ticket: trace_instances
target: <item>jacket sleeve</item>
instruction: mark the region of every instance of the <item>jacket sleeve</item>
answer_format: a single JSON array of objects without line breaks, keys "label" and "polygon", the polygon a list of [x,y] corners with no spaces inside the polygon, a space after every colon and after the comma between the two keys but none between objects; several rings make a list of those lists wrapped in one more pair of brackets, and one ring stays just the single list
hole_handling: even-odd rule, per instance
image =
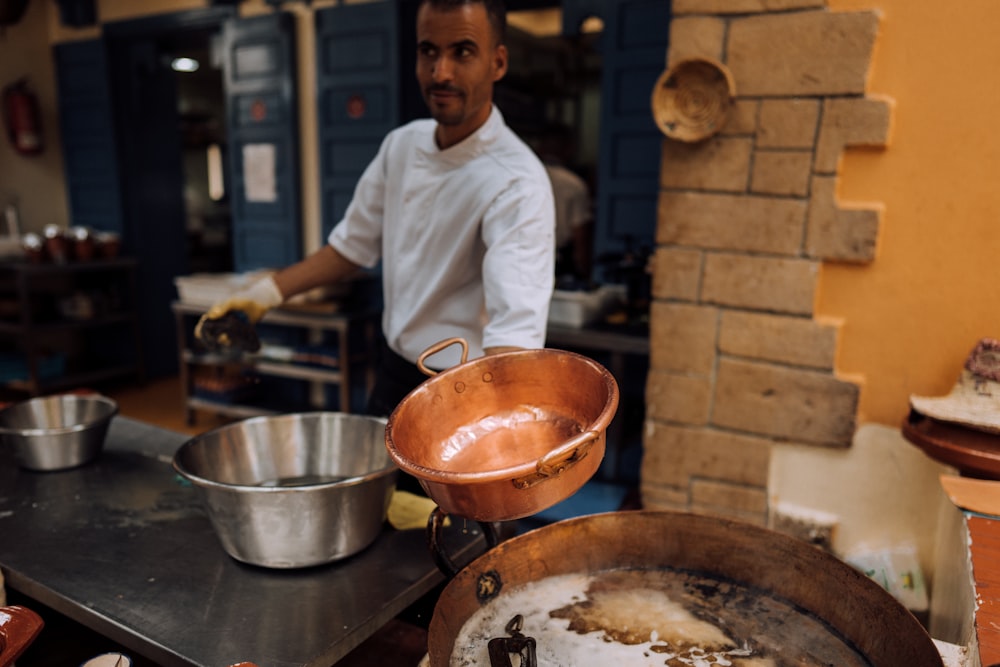
[{"label": "jacket sleeve", "polygon": [[386,186],[386,157],[390,149],[392,136],[390,133],[383,141],[376,156],[367,166],[357,184],[351,201],[343,217],[331,231],[327,242],[348,259],[358,265],[367,268],[373,268],[381,258],[384,211],[384,194]]},{"label": "jacket sleeve", "polygon": [[520,178],[515,180],[494,199],[486,213],[483,223],[483,238],[486,248],[483,264],[483,274],[486,321],[483,334],[483,347],[512,346],[531,348],[544,348],[548,311],[554,285],[555,239],[555,215],[552,191],[545,174],[541,179]]}]

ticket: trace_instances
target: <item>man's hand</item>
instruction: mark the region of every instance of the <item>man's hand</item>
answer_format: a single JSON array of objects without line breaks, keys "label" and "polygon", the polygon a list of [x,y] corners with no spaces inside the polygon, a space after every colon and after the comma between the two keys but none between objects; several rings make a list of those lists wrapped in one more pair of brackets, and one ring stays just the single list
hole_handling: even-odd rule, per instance
[{"label": "man's hand", "polygon": [[269,275],[226,299],[214,305],[201,317],[194,330],[195,337],[211,350],[231,349],[241,351],[256,351],[261,346],[255,331],[255,326],[268,310],[281,304],[284,298],[273,277]]}]

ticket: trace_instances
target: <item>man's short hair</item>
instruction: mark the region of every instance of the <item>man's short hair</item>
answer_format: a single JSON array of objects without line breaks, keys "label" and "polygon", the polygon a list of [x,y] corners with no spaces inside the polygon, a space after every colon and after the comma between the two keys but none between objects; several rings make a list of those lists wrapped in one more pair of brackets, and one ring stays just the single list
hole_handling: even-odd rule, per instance
[{"label": "man's short hair", "polygon": [[506,35],[506,8],[503,0],[421,0],[420,6],[429,5],[435,9],[444,11],[453,10],[466,5],[480,4],[484,6],[495,38],[496,45],[504,44]]}]

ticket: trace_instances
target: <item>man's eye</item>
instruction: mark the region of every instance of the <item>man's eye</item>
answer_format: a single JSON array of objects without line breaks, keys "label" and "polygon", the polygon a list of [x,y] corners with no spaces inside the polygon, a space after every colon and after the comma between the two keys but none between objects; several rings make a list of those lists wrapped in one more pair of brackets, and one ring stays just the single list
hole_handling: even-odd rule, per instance
[{"label": "man's eye", "polygon": [[436,51],[432,47],[424,46],[420,46],[417,50],[419,56],[426,57],[434,57]]},{"label": "man's eye", "polygon": [[473,51],[470,47],[459,47],[456,51],[456,55],[460,58],[467,58],[473,55]]}]

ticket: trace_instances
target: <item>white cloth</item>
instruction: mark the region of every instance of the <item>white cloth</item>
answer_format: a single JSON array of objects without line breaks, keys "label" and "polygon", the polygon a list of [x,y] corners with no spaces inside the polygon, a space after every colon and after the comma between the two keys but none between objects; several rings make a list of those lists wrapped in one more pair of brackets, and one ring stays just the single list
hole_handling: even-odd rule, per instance
[{"label": "white cloth", "polygon": [[578,175],[566,167],[556,164],[546,164],[545,168],[551,181],[554,196],[556,223],[556,247],[560,249],[572,241],[574,228],[591,221],[593,217],[591,197],[585,181]]},{"label": "white cloth", "polygon": [[[361,178],[344,217],[329,235],[328,242],[350,261],[371,269],[382,259],[384,306],[382,325],[387,344],[398,354],[412,362],[431,345],[451,337],[463,337],[469,344],[469,358],[481,357],[484,347],[500,346],[543,347],[548,309],[554,283],[554,202],[548,177],[536,155],[506,126],[496,106],[484,126],[460,143],[441,151],[434,142],[435,120],[416,120],[389,133]],[[460,348],[453,346],[425,361],[432,368],[446,368],[459,362]]]}]

